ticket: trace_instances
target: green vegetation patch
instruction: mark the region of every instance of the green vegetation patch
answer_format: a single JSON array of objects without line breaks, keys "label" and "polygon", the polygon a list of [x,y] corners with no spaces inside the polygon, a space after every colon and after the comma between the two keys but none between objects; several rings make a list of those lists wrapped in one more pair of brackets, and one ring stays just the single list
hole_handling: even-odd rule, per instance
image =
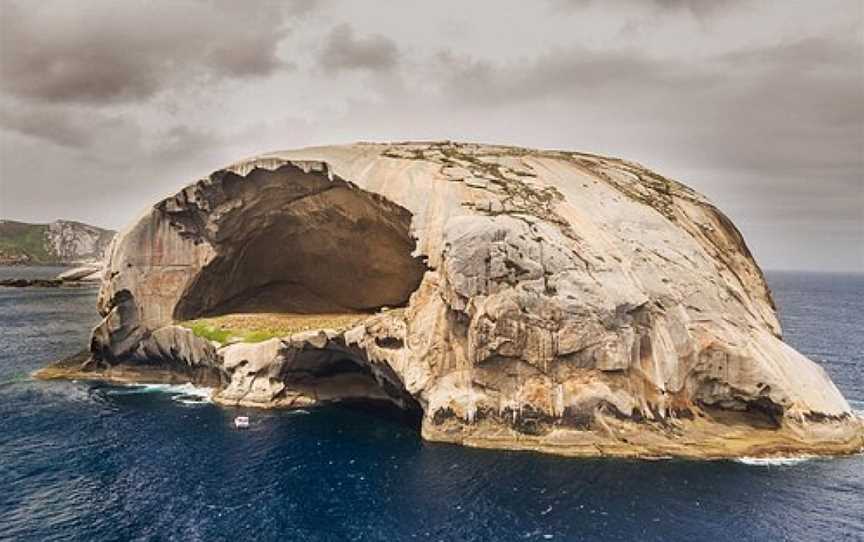
[{"label": "green vegetation patch", "polygon": [[256,343],[279,337],[286,337],[299,332],[323,329],[343,330],[355,326],[370,315],[362,313],[338,314],[291,314],[269,313],[241,313],[224,315],[179,322],[178,325],[190,329],[197,336],[222,344],[241,342]]},{"label": "green vegetation patch", "polygon": [[31,263],[48,263],[57,261],[58,257],[47,250],[46,235],[48,225],[29,224],[11,221],[0,221],[0,253],[10,258],[26,255]]},{"label": "green vegetation patch", "polygon": [[182,322],[179,324],[182,326],[192,330],[195,335],[222,344],[229,342],[229,338],[235,333],[231,330],[227,329],[222,329],[205,321],[195,320],[194,321]]}]

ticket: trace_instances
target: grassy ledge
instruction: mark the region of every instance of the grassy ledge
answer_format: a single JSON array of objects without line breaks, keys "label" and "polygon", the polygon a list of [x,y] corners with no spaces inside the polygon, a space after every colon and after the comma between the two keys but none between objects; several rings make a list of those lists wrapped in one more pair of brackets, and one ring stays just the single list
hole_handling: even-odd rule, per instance
[{"label": "grassy ledge", "polygon": [[350,328],[371,315],[362,313],[338,314],[292,314],[270,313],[243,313],[223,315],[180,322],[176,324],[191,330],[195,335],[223,345],[238,342],[261,342],[272,338],[289,336],[295,333],[319,329],[331,329],[340,330]]}]

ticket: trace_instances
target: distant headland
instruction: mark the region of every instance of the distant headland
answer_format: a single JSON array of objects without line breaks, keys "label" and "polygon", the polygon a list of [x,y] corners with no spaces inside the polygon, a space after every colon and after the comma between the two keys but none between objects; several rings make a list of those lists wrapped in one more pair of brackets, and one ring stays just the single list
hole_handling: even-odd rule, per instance
[{"label": "distant headland", "polygon": [[46,224],[38,224],[0,219],[0,265],[52,265],[63,264],[68,265],[100,261],[108,245],[116,232],[75,221],[59,220]]}]

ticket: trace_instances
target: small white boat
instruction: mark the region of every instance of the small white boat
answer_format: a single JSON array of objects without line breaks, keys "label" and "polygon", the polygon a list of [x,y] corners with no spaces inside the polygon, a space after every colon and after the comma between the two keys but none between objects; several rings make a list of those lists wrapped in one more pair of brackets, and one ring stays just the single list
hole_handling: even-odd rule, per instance
[{"label": "small white boat", "polygon": [[245,416],[239,416],[234,419],[234,424],[236,428],[248,428],[250,424],[249,417]]}]

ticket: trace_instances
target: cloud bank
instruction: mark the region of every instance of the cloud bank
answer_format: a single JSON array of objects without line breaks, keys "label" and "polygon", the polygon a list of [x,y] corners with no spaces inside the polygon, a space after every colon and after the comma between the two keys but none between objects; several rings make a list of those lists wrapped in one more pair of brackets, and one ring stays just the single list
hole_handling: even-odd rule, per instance
[{"label": "cloud bank", "polygon": [[692,185],[716,201],[738,223],[764,267],[864,270],[864,18],[859,1],[831,0],[817,6],[805,1],[773,5],[745,0],[670,0],[601,2],[594,0],[443,2],[433,4],[352,2],[335,0],[242,3],[216,0],[162,2],[46,1],[0,3],[0,216],[45,222],[62,216],[120,228],[143,207],[186,182],[243,155],[279,148],[355,141],[447,138],[593,151],[631,158]]}]

